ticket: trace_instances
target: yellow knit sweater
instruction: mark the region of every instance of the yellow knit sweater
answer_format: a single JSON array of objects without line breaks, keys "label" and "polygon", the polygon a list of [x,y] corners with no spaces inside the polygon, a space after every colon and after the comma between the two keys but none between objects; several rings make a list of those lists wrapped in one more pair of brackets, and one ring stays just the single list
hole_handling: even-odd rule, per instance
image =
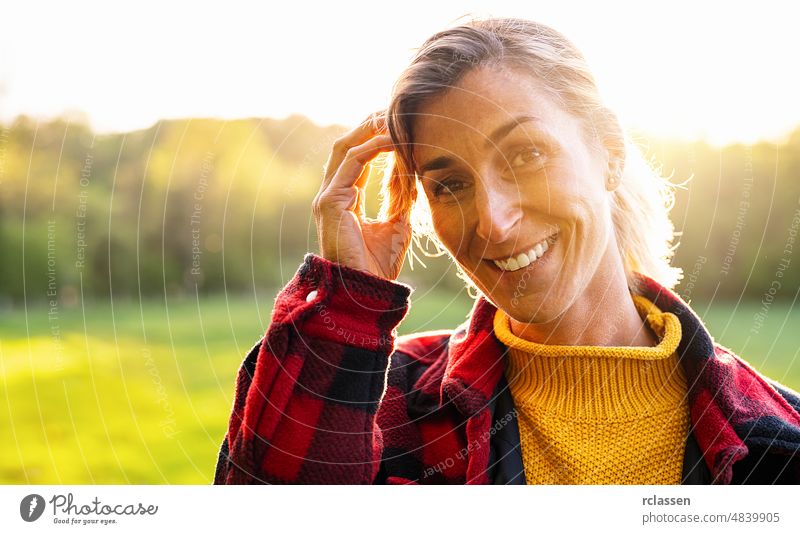
[{"label": "yellow knit sweater", "polygon": [[662,312],[646,298],[633,294],[634,303],[640,314],[661,341],[654,347],[573,346],[540,344],[519,338],[511,332],[508,316],[499,308],[495,314],[494,329],[499,340],[509,348],[505,371],[518,413],[525,478],[529,484],[680,484],[684,450],[690,420],[688,408],[686,379],[675,350],[681,338],[681,326],[675,314]]}]

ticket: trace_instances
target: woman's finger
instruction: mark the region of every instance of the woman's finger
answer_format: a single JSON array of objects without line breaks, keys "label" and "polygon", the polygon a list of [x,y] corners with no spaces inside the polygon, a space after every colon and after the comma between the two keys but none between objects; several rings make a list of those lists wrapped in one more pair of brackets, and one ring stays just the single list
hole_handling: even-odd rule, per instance
[{"label": "woman's finger", "polygon": [[322,188],[326,187],[341,164],[348,150],[363,143],[375,135],[384,132],[386,128],[385,114],[382,112],[377,112],[371,114],[360,124],[335,141],[325,167]]},{"label": "woman's finger", "polygon": [[390,135],[378,135],[359,145],[348,150],[339,168],[332,178],[330,183],[329,188],[347,188],[356,186],[359,181],[363,182],[359,185],[363,187],[364,178],[362,175],[368,162],[375,158],[380,153],[394,150]]}]

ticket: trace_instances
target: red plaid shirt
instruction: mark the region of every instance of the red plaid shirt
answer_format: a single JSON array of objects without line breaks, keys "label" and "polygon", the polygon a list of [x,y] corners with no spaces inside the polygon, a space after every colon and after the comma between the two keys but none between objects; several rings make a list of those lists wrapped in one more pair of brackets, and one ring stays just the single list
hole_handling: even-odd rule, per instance
[{"label": "red plaid shirt", "polygon": [[[396,337],[396,327],[408,312],[411,287],[307,254],[301,267],[276,298],[270,328],[242,363],[237,379],[234,406],[218,458],[215,484],[266,483],[414,483],[485,484],[499,481],[492,473],[500,458],[519,453],[519,445],[502,448],[496,438],[513,419],[514,409],[502,418],[492,415],[498,393],[506,391],[503,360],[506,349],[493,334],[494,305],[479,297],[467,321],[456,329]],[[687,379],[693,441],[713,483],[798,483],[800,474],[800,394],[761,375],[731,351],[715,343],[694,312],[676,294],[641,274],[646,297],[662,310],[678,315],[683,333],[678,351]]]}]

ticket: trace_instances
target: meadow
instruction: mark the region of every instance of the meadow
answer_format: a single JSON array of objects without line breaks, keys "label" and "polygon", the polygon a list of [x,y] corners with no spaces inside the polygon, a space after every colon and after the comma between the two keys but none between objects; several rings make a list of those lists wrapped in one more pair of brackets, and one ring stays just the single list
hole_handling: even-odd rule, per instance
[{"label": "meadow", "polygon": [[[256,295],[144,300],[120,300],[77,303],[72,308],[33,306],[0,313],[0,428],[4,429],[0,447],[0,483],[71,483],[206,484],[212,481],[218,448],[225,431],[232,401],[235,375],[242,358],[267,328],[275,292]],[[795,389],[800,388],[800,352],[793,329],[800,323],[800,310],[790,302],[774,303],[756,335],[751,332],[759,303],[718,302],[711,304],[692,302],[717,340],[740,354],[758,370]],[[472,303],[465,293],[414,292],[411,311],[398,330],[402,333],[452,327],[463,321]]]}]

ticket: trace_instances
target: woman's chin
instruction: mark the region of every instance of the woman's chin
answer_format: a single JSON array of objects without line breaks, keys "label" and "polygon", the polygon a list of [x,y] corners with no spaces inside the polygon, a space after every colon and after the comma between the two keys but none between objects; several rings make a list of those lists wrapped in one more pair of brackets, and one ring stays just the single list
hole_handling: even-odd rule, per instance
[{"label": "woman's chin", "polygon": [[533,323],[546,323],[559,315],[561,310],[560,291],[554,291],[552,281],[532,278],[522,276],[514,280],[509,276],[502,276],[498,277],[486,277],[483,291],[495,306],[501,308],[509,316],[520,322]]}]

